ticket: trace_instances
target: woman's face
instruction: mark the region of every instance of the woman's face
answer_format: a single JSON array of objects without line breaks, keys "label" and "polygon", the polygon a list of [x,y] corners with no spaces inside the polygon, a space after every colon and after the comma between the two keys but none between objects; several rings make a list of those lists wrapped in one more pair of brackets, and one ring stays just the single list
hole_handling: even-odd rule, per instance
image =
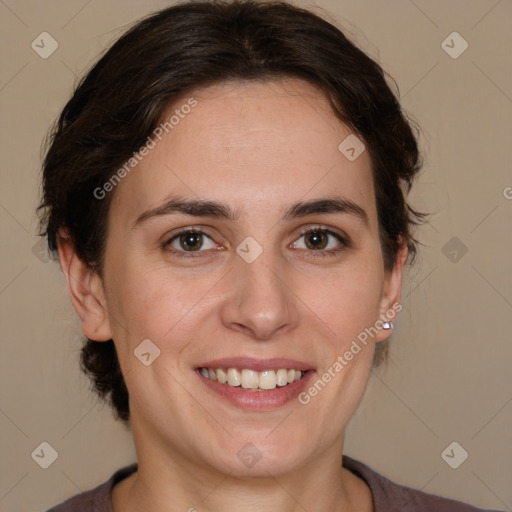
[{"label": "woman's face", "polygon": [[[195,106],[183,109],[188,97],[166,112],[166,120],[178,109],[173,125],[130,173],[116,186],[109,216],[104,272],[105,331],[114,339],[129,392],[132,424],[139,458],[152,456],[238,475],[275,475],[310,464],[331,452],[340,458],[344,429],[362,397],[369,376],[375,344],[389,336],[384,330],[362,343],[364,329],[373,327],[399,297],[401,264],[386,274],[381,251],[369,152],[340,145],[352,133],[333,114],[326,99],[305,81],[293,80],[219,85],[194,93]],[[201,367],[227,372],[228,384],[204,377]],[[275,387],[260,391],[231,386],[240,378],[246,386]],[[307,370],[302,380],[281,386],[296,376],[291,370]],[[173,207],[177,204],[198,203],[187,210]],[[195,230],[195,234],[178,234],[184,228]],[[327,208],[320,201],[338,201]],[[316,392],[308,393],[318,380]]]}]

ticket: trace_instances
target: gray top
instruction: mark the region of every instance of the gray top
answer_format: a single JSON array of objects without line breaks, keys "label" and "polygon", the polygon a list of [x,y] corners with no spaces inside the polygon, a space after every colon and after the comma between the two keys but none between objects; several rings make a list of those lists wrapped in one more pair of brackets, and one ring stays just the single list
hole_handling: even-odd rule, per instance
[{"label": "gray top", "polygon": [[[342,465],[356,475],[364,480],[370,488],[373,498],[374,512],[500,512],[477,508],[465,503],[427,493],[408,487],[397,484],[381,475],[363,463],[344,455]],[[117,470],[110,479],[93,489],[76,495],[53,507],[45,512],[113,512],[111,492],[113,486],[136,471],[138,467],[137,462]]]}]

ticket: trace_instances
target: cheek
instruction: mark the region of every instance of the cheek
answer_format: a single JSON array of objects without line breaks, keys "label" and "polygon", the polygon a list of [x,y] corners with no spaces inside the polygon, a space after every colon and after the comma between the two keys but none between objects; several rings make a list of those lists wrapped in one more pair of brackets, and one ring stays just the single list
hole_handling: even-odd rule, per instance
[{"label": "cheek", "polygon": [[[201,336],[200,324],[207,325],[207,330],[219,326],[219,316],[226,301],[230,300],[234,285],[228,273],[226,280],[227,268],[223,267],[210,272],[192,268],[181,268],[179,272],[168,263],[162,262],[151,265],[140,255],[127,253],[113,253],[105,263],[105,274],[108,278],[108,305],[115,340],[120,347],[124,346],[131,351],[143,340],[148,338],[161,347],[167,346],[172,341],[172,351],[181,351],[190,334]],[[287,299],[300,312],[302,326],[316,330],[322,337],[335,340],[337,344],[346,344],[377,319],[383,276],[382,264],[378,246],[347,258],[346,262],[331,270],[319,266],[293,270],[287,269],[286,277],[282,276],[286,287],[291,289]]]},{"label": "cheek", "polygon": [[108,305],[109,313],[113,321],[114,338],[122,350],[132,350],[143,340],[149,338],[162,349],[172,340],[172,349],[178,351],[183,348],[179,340],[187,338],[186,333],[198,330],[198,318],[206,314],[205,309],[212,306],[208,296],[221,276],[212,274],[206,275],[186,276],[187,269],[183,269],[181,277],[164,265],[148,267],[147,262],[138,259],[133,261],[120,261],[109,282],[110,298]]},{"label": "cheek", "polygon": [[375,322],[378,318],[383,279],[383,275],[377,260],[372,264],[356,266],[352,265],[332,271],[321,283],[304,280],[301,296],[308,297],[306,302],[311,311],[319,317],[329,329],[330,335],[343,343],[354,338],[364,329]]}]

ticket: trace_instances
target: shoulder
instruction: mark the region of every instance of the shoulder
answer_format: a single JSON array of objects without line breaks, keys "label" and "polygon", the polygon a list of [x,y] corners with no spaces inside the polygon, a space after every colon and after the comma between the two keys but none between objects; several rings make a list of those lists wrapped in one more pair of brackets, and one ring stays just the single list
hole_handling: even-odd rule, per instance
[{"label": "shoulder", "polygon": [[395,483],[372,469],[365,464],[343,454],[343,466],[364,480],[367,484],[372,492],[375,512],[496,512],[500,512],[481,509],[466,503],[436,495],[423,492],[416,489]]},{"label": "shoulder", "polygon": [[111,497],[111,491],[113,486],[120,481],[137,471],[137,463],[122,467],[117,470],[108,480],[94,488],[73,496],[47,510],[46,512],[113,512]]}]

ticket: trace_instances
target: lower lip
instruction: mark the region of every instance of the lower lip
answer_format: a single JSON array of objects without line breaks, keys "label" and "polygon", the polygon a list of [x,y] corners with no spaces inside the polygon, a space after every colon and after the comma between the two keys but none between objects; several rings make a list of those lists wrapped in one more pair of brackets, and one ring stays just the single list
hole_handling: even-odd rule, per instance
[{"label": "lower lip", "polygon": [[306,388],[308,382],[312,377],[315,372],[312,370],[306,371],[305,375],[299,380],[282,387],[276,387],[275,389],[262,391],[246,391],[240,386],[235,387],[204,377],[198,369],[196,372],[205,385],[211,390],[234,405],[242,409],[257,411],[269,411],[280,407],[297,398],[300,393]]}]

